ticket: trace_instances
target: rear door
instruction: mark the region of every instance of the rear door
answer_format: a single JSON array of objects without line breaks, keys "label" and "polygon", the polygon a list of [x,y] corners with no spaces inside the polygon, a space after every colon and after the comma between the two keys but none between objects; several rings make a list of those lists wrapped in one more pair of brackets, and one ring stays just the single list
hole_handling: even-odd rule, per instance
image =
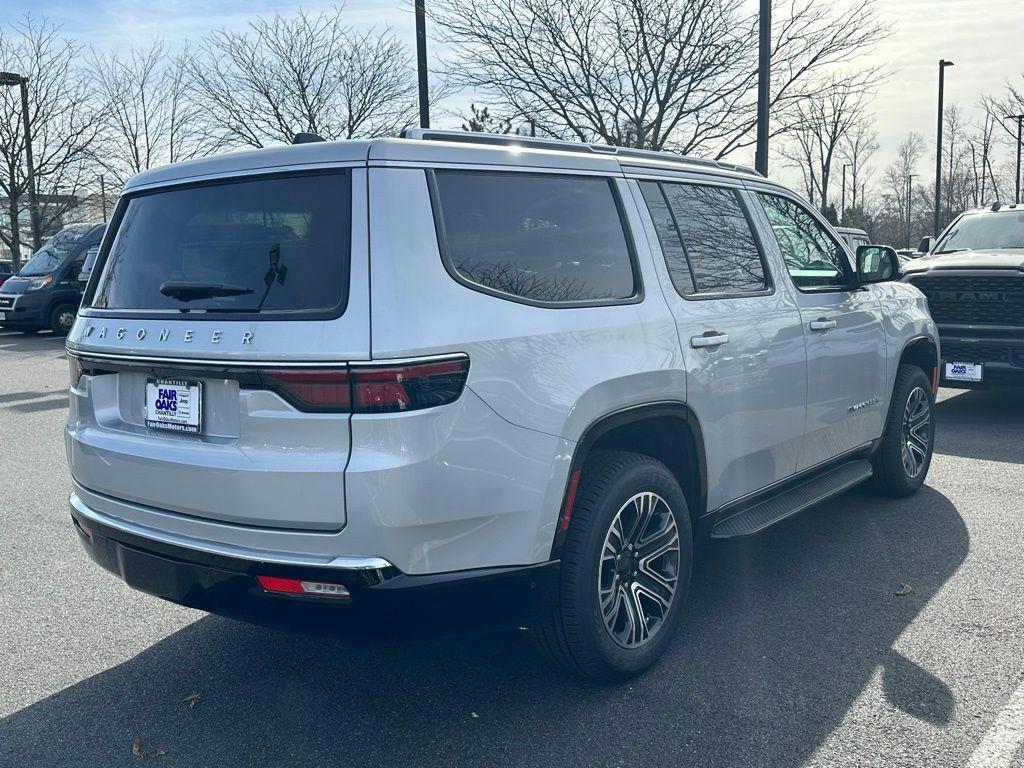
[{"label": "rear door", "polygon": [[804,428],[806,380],[800,313],[790,292],[778,289],[756,239],[741,191],[707,180],[689,182],[639,180],[639,192],[649,209],[665,261],[659,267],[665,294],[676,322],[687,370],[687,401],[699,417],[705,441],[708,482],[708,509],[713,509],[790,476],[795,470]]},{"label": "rear door", "polygon": [[878,296],[870,287],[852,289],[853,267],[842,244],[824,221],[796,198],[776,191],[759,190],[756,194],[765,222],[775,238],[768,246],[778,249],[786,265],[789,280],[795,288],[806,340],[808,379],[807,433],[798,468],[806,469],[864,445],[879,437],[883,430],[886,377],[886,342]]},{"label": "rear door", "polygon": [[[73,389],[67,448],[74,480],[89,490],[161,510],[238,524],[313,530],[338,530],[345,524],[344,471],[349,455],[349,412],[332,397],[331,372],[343,370],[347,361],[369,359],[365,169],[336,168],[326,171],[237,178],[147,190],[122,200],[115,218],[116,234],[97,260],[98,279],[91,282],[69,344],[85,372]],[[177,427],[168,412],[184,413]]]}]

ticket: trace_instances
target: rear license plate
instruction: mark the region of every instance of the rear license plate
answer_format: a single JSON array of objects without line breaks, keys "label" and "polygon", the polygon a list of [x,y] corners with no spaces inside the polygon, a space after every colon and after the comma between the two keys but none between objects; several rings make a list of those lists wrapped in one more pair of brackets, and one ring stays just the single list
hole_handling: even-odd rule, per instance
[{"label": "rear license plate", "polygon": [[953,381],[963,381],[978,382],[982,381],[983,375],[983,364],[979,364],[962,362],[945,362],[945,379]]},{"label": "rear license plate", "polygon": [[202,386],[201,382],[172,379],[157,379],[146,382],[146,425],[152,428],[192,434],[198,434],[201,430],[201,404]]}]

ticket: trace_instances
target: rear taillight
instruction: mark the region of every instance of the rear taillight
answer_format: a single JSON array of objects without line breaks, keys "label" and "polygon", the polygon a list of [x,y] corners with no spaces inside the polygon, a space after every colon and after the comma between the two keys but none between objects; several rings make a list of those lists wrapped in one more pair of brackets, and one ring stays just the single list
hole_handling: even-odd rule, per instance
[{"label": "rear taillight", "polygon": [[346,369],[278,369],[261,371],[261,376],[267,387],[277,392],[299,410],[336,412],[349,410],[351,400],[348,373]]},{"label": "rear taillight", "polygon": [[469,358],[448,359],[387,365],[353,365],[346,369],[269,369],[259,372],[263,382],[300,410],[363,413],[379,413],[400,412],[444,405],[456,401],[461,394],[468,376]]},{"label": "rear taillight", "polygon": [[69,354],[67,356],[69,368],[69,378],[71,388],[77,388],[80,379],[83,373],[83,367],[79,359]]}]

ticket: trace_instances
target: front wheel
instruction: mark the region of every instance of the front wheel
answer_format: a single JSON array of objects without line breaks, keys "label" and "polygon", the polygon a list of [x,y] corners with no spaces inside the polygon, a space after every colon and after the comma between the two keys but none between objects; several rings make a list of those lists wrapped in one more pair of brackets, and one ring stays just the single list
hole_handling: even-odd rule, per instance
[{"label": "front wheel", "polygon": [[688,508],[678,482],[665,466],[649,456],[612,450],[599,455],[585,465],[562,553],[559,591],[554,606],[533,629],[536,642],[543,654],[564,668],[598,681],[622,680],[642,672],[656,662],[669,645],[679,623],[690,582],[693,546]]},{"label": "front wheel", "polygon": [[923,371],[915,366],[901,365],[898,371],[882,442],[872,458],[875,487],[884,494],[898,497],[909,496],[918,490],[923,483],[929,468],[934,446],[933,397],[931,383]]},{"label": "front wheel", "polygon": [[55,334],[64,336],[70,333],[76,319],[77,309],[74,305],[67,304],[58,306],[51,311],[50,321],[50,328]]}]

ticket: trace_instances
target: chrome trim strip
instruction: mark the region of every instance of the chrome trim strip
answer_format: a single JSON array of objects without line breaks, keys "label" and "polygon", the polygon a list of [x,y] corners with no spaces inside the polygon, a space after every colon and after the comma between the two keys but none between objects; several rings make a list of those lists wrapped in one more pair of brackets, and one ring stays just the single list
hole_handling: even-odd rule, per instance
[{"label": "chrome trim strip", "polygon": [[199,540],[159,531],[113,517],[88,507],[76,493],[72,492],[69,498],[70,507],[86,518],[121,531],[164,544],[200,551],[205,553],[264,563],[287,565],[331,568],[355,571],[393,569],[393,565],[387,560],[377,557],[341,556],[319,558],[275,552],[264,552],[230,545]]},{"label": "chrome trim strip", "polygon": [[240,360],[225,356],[214,358],[185,358],[150,356],[96,352],[66,346],[65,350],[68,355],[80,359],[168,364],[205,365],[218,368],[233,367],[303,367],[337,367],[342,364],[351,367],[374,367],[384,365],[396,365],[431,362],[459,359],[468,359],[468,354],[460,352],[401,358],[377,358],[369,360],[330,361],[316,360]]}]

